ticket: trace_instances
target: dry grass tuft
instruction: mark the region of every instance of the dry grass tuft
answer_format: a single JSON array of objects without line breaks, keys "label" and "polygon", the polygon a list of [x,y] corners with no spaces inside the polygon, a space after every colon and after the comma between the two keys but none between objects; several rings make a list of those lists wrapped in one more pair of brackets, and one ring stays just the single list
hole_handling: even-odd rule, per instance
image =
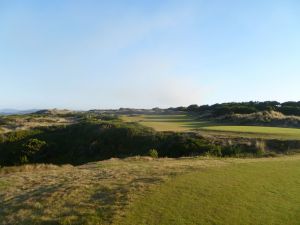
[{"label": "dry grass tuft", "polygon": [[229,121],[239,122],[244,123],[264,124],[266,123],[270,124],[283,126],[290,127],[290,126],[295,127],[300,127],[300,117],[298,116],[287,116],[279,112],[273,111],[263,111],[265,112],[260,112],[248,114],[235,114],[227,116],[221,119],[225,120],[229,119]]},{"label": "dry grass tuft", "polygon": [[63,168],[72,167],[72,165],[67,165],[59,166],[51,164],[27,164],[29,165],[14,166],[10,167],[6,167],[0,168],[0,175],[12,173],[21,172],[31,172],[47,170],[59,169]]}]

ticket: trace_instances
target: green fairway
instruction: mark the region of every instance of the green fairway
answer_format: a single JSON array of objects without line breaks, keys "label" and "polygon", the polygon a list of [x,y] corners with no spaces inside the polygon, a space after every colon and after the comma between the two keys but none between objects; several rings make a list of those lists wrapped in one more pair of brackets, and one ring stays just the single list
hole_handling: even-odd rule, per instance
[{"label": "green fairway", "polygon": [[176,131],[180,132],[193,131],[199,131],[200,133],[214,135],[221,135],[243,137],[256,138],[287,139],[300,140],[300,129],[294,128],[269,127],[259,126],[247,126],[225,125],[220,125],[215,123],[211,121],[200,120],[195,117],[183,114],[177,115],[150,115],[128,116],[122,116],[122,119],[127,122],[137,122],[145,126],[151,127],[158,131]]},{"label": "green fairway", "polygon": [[191,116],[183,114],[177,114],[173,115],[149,115],[127,116],[123,116],[121,117],[124,121],[129,122],[137,122],[145,126],[151,127],[158,131],[188,131],[196,128],[200,128],[205,126],[208,125],[208,121],[200,121]]},{"label": "green fairway", "polygon": [[128,209],[126,216],[119,224],[155,225],[206,224],[244,224],[300,224],[299,216],[300,212],[300,159],[295,160],[271,160],[260,162],[254,162],[242,164],[231,164],[224,167],[218,167],[201,169],[195,172],[175,177],[136,202]]},{"label": "green fairway", "polygon": [[255,126],[209,126],[200,128],[206,131],[214,131],[218,132],[227,133],[231,135],[232,136],[254,137],[269,138],[290,139],[300,139],[300,129],[292,128],[271,127]]}]

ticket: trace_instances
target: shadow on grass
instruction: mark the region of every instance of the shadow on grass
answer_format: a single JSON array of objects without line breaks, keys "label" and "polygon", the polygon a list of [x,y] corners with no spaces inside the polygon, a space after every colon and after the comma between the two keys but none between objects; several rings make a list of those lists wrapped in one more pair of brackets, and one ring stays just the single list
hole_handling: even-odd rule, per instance
[{"label": "shadow on grass", "polygon": [[[23,190],[25,192],[17,196],[7,200],[3,200],[5,196],[1,195],[0,196],[1,203],[0,208],[0,217],[3,225],[10,224],[22,224],[26,225],[37,224],[60,224],[57,220],[49,221],[38,221],[34,218],[37,216],[41,216],[43,214],[43,210],[41,207],[40,209],[35,206],[44,198],[50,194],[55,192],[62,188],[62,184],[57,184],[53,185],[50,185],[30,191]],[[30,214],[27,213],[30,211]],[[10,221],[14,221],[13,223]]]},{"label": "shadow on grass", "polygon": [[105,186],[98,184],[88,189],[83,186],[76,190],[76,186],[74,187],[70,186],[70,183],[64,183],[48,185],[44,185],[34,189],[30,188],[23,189],[23,193],[16,194],[15,197],[4,200],[4,194],[0,195],[0,225],[8,225],[12,224],[17,225],[33,225],[37,224],[42,225],[57,225],[72,224],[76,225],[93,224],[111,224],[115,217],[121,217],[125,207],[129,204],[132,195],[141,192],[147,186],[161,182],[160,178],[151,177],[133,178],[123,182],[114,181],[110,186]]},{"label": "shadow on grass", "polygon": [[170,123],[182,123],[177,125],[181,126],[179,127],[189,128],[193,129],[206,127],[211,126],[215,126],[219,124],[214,123],[216,122],[202,120],[192,116],[188,115],[178,115],[174,116],[174,115],[163,116],[159,115],[161,116],[145,116],[143,122],[151,122]]},{"label": "shadow on grass", "polygon": [[161,178],[153,177],[146,177],[142,178],[137,178],[132,180],[127,183],[118,185],[113,188],[102,187],[97,189],[93,195],[91,196],[90,201],[97,202],[97,205],[101,205],[97,211],[98,214],[106,223],[111,224],[116,217],[122,217],[124,212],[125,207],[130,203],[129,197],[132,193],[141,192],[145,187],[145,185],[151,185],[160,183],[162,180]]}]

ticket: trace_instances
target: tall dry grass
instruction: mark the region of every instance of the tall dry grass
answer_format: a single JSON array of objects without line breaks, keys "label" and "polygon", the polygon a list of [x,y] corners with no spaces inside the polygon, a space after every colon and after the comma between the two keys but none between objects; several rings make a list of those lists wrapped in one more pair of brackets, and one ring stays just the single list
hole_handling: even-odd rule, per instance
[{"label": "tall dry grass", "polygon": [[287,116],[279,112],[273,111],[263,111],[265,112],[260,112],[248,114],[235,114],[224,116],[226,117],[219,118],[220,120],[229,121],[237,123],[245,124],[264,125],[268,124],[269,125],[279,126],[290,127],[300,127],[300,117],[298,116]]}]

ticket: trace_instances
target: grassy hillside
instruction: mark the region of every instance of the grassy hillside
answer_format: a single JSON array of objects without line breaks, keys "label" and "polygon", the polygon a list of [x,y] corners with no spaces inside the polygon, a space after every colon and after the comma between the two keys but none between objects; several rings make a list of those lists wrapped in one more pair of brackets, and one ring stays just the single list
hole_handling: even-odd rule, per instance
[{"label": "grassy hillside", "polygon": [[44,225],[53,224],[124,224],[128,225],[137,224],[240,224],[300,224],[298,219],[300,204],[299,194],[300,188],[300,156],[292,156],[269,159],[211,159],[207,158],[171,159],[130,158],[122,160],[118,159],[92,163],[76,167],[72,166],[31,165],[0,169],[0,224],[6,225],[10,224],[21,225],[38,224]]},{"label": "grassy hillside", "polygon": [[186,114],[180,114],[176,115],[150,115],[128,116],[124,116],[121,118],[125,121],[137,122],[145,126],[147,126],[159,131],[193,131],[198,130],[200,133],[214,135],[223,135],[237,137],[243,137],[275,139],[294,140],[300,140],[300,129],[296,128],[269,127],[263,126],[246,126],[226,125],[210,121],[199,119],[197,117]]}]

